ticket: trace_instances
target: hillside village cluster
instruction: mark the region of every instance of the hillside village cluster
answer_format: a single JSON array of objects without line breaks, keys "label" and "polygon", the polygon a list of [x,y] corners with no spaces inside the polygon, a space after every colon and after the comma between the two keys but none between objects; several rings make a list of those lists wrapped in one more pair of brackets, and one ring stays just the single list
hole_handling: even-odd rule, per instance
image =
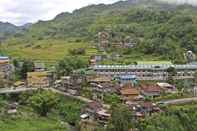
[{"label": "hillside village cluster", "polygon": [[[126,104],[133,113],[136,119],[140,119],[150,115],[153,113],[162,112],[158,105],[159,104],[147,99],[156,98],[170,94],[174,94],[178,93],[178,88],[174,85],[166,82],[170,75],[168,71],[169,68],[173,68],[177,71],[172,77],[177,80],[190,80],[194,79],[195,74],[197,70],[197,65],[194,61],[194,54],[189,50],[186,54],[189,60],[187,64],[176,65],[168,61],[138,61],[132,65],[100,65],[99,62],[102,61],[103,57],[102,55],[95,55],[90,58],[90,63],[89,67],[85,70],[85,74],[80,74],[79,71],[75,71],[69,76],[63,76],[59,79],[56,80],[55,73],[51,71],[47,71],[43,63],[35,63],[34,72],[28,72],[26,81],[18,81],[13,84],[14,89],[19,88],[54,88],[60,91],[65,92],[71,95],[76,96],[80,96],[87,97],[93,101],[87,104],[85,108],[81,110],[81,122],[88,123],[95,120],[101,124],[105,125],[108,121],[111,115],[108,107],[105,106],[104,101],[104,97],[109,94],[115,94],[120,97],[122,103]],[[1,56],[0,59],[0,79],[3,81],[9,80],[13,72],[14,68],[11,61],[9,57]],[[100,46],[103,50],[108,47],[108,43],[107,39],[108,35],[104,33],[99,33],[100,40]],[[123,45],[127,48],[133,46],[136,44],[127,43]],[[90,95],[88,96],[84,95],[84,90],[89,91]],[[192,88],[195,95],[196,88]]]}]

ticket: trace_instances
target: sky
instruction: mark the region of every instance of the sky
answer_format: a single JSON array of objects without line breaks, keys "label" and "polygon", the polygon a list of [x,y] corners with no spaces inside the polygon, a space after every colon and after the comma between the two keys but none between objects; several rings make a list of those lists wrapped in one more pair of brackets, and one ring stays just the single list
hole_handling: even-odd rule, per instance
[{"label": "sky", "polygon": [[120,0],[0,0],[0,21],[5,22],[9,22],[16,25],[22,25],[26,23],[33,23],[38,21],[39,20],[48,20],[52,19],[57,15],[63,12],[71,12],[76,9],[92,4],[97,4],[101,3],[110,4]]}]

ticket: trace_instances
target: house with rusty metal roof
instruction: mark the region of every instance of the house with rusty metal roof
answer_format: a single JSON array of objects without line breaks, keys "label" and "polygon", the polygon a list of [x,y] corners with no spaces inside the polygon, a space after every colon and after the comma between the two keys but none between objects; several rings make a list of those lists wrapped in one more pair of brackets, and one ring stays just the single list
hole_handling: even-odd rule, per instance
[{"label": "house with rusty metal roof", "polygon": [[136,99],[140,94],[140,91],[136,88],[131,85],[131,83],[127,83],[129,84],[125,84],[120,90],[120,93],[123,98],[124,101],[132,101]]},{"label": "house with rusty metal roof", "polygon": [[155,97],[160,96],[163,91],[162,88],[159,87],[159,86],[152,84],[144,84],[142,85],[141,86],[141,94],[147,97]]}]

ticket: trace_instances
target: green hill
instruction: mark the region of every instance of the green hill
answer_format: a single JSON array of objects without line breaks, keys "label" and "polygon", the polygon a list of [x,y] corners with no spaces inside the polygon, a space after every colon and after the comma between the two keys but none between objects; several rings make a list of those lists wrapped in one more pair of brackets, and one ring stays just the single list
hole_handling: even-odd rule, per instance
[{"label": "green hill", "polygon": [[13,24],[0,22],[0,42],[1,42],[8,38],[9,37],[10,37],[22,31],[22,28],[18,27],[14,25]]},{"label": "green hill", "polygon": [[[49,39],[53,45],[53,41],[62,41],[60,42],[54,42],[55,46],[59,43],[72,43],[79,42],[88,44],[97,42],[97,35],[99,31],[108,30],[112,37],[112,41],[124,41],[128,36],[135,40],[137,44],[134,49],[126,50],[118,50],[126,57],[124,58],[135,56],[135,59],[150,56],[147,58],[153,59],[171,60],[178,63],[183,62],[183,53],[187,50],[191,50],[197,53],[197,8],[189,5],[182,5],[180,6],[157,2],[154,0],[129,0],[119,2],[109,5],[99,4],[101,5],[93,5],[82,8],[71,13],[64,13],[60,14],[54,19],[50,21],[40,21],[37,23],[32,25],[29,29],[18,36],[10,38],[1,49],[1,52],[15,57],[18,53],[15,52],[15,46],[22,46],[26,49],[33,48],[38,43],[42,43]],[[19,57],[23,57],[23,53],[21,53]],[[44,51],[47,48],[43,48]]]}]

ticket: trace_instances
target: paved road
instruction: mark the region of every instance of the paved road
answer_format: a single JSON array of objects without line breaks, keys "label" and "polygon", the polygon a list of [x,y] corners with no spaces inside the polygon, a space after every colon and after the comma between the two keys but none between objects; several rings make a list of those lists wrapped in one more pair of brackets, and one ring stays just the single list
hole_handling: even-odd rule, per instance
[{"label": "paved road", "polygon": [[[46,90],[51,90],[52,92],[60,94],[68,97],[82,101],[86,103],[89,103],[94,101],[87,98],[80,96],[74,96],[68,93],[61,91],[58,90],[53,88],[42,88]],[[4,89],[0,89],[0,94],[8,94],[17,93],[29,91],[36,90],[39,88],[15,88],[17,89],[11,88],[2,88]],[[110,106],[106,104],[104,104],[102,105],[106,108],[110,108]]]},{"label": "paved road", "polygon": [[[35,90],[39,89],[37,88],[15,88],[17,89],[11,88],[3,88],[1,89],[0,90],[0,94],[9,94],[23,92]],[[78,96],[74,96],[68,93],[60,91],[56,89],[52,88],[44,88],[42,89],[49,90],[50,90],[56,93],[66,96],[76,99],[78,99],[87,103],[92,102],[92,100],[90,100],[84,97]]]},{"label": "paved road", "polygon": [[[54,92],[65,96],[70,97],[74,99],[77,99],[86,103],[89,103],[94,101],[89,99],[88,98],[80,96],[74,96],[68,93],[64,92],[58,90],[53,88],[49,88],[50,90]],[[110,105],[106,104],[103,104],[103,108],[104,107],[108,109],[110,108]]]},{"label": "paved road", "polygon": [[53,88],[50,88],[48,89],[56,93],[69,97],[80,100],[86,103],[92,102],[93,101],[84,97],[78,96],[74,96],[68,93],[61,91],[58,90]]},{"label": "paved road", "polygon": [[[187,98],[179,99],[169,100],[157,102],[159,103],[167,105],[183,104],[185,103],[196,102],[197,102],[197,97],[193,97],[191,98]],[[74,99],[77,99],[86,103],[92,102],[94,101],[87,98],[80,96],[74,96],[68,93],[61,91],[58,90],[53,88],[43,88],[46,90],[50,90],[54,92],[65,96],[70,97]],[[29,91],[36,90],[39,88],[27,88],[23,87],[25,88],[15,88],[17,89],[11,88],[6,88],[0,89],[0,94],[4,94],[17,93]],[[110,106],[106,104],[103,104],[104,107],[109,108],[110,108]]]},{"label": "paved road", "polygon": [[18,89],[10,88],[4,88],[0,89],[0,94],[6,94],[17,93],[24,92],[28,91],[37,90],[37,88],[16,88]]},{"label": "paved road", "polygon": [[193,98],[188,98],[178,99],[163,101],[157,102],[160,103],[161,103],[165,105],[171,105],[182,104],[186,103],[197,102],[197,97],[191,97]]}]

